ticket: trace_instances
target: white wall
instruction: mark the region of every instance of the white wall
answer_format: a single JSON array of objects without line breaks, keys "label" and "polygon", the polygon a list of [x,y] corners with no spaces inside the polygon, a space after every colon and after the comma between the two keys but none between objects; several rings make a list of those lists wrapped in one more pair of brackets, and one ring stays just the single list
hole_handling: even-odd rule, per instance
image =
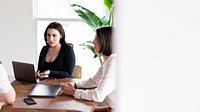
[{"label": "white wall", "polygon": [[199,112],[200,98],[200,1],[196,0],[136,0],[132,1],[128,0],[117,0],[118,8],[117,27],[119,32],[117,35],[118,40],[119,64],[119,91],[120,99],[118,107],[119,107],[119,112]]},{"label": "white wall", "polygon": [[36,61],[36,40],[33,17],[32,4],[32,0],[0,0],[0,15],[1,13],[0,22],[0,29],[1,27],[0,34],[0,59],[4,65],[9,75],[13,75],[12,63],[10,62],[13,60],[23,61],[33,63],[37,62]]}]

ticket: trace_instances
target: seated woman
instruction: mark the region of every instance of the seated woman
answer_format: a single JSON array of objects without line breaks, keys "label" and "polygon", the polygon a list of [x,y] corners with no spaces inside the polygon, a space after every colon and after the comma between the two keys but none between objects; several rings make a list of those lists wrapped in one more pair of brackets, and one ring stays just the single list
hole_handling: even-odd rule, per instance
[{"label": "seated woman", "polygon": [[75,65],[75,56],[73,48],[73,45],[70,43],[66,43],[65,38],[65,32],[61,24],[57,22],[51,22],[47,27],[44,34],[44,39],[46,43],[46,46],[43,47],[40,53],[38,65],[38,69],[36,73],[36,75],[42,78],[42,77],[46,77],[65,78],[71,78]]},{"label": "seated woman", "polygon": [[[62,88],[64,94],[73,95],[75,98],[89,100],[97,102],[104,102],[108,105],[106,106],[100,107],[96,107],[94,111],[95,112],[107,112],[114,111],[115,107],[116,97],[116,92],[115,88],[116,82],[116,64],[117,66],[116,59],[116,55],[113,51],[112,34],[113,30],[112,27],[103,27],[96,30],[96,32],[95,39],[93,40],[94,48],[95,52],[99,53],[103,56],[104,60],[104,61],[99,69],[96,74],[92,77],[86,80],[78,82],[72,83],[59,83]],[[89,89],[80,89],[82,88],[91,88]]]},{"label": "seated woman", "polygon": [[0,65],[0,96],[1,94],[0,101],[0,109],[1,109],[4,103],[4,102],[8,104],[13,105],[11,104],[15,101],[16,95],[14,88],[13,88],[8,79],[8,77],[5,69],[3,65],[1,63]]}]

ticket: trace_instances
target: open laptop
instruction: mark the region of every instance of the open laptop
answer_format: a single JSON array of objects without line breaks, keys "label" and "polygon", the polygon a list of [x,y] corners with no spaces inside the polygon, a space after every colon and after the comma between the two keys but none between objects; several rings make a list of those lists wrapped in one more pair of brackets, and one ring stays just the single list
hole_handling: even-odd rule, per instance
[{"label": "open laptop", "polygon": [[13,68],[14,74],[16,80],[29,82],[36,83],[43,81],[50,79],[48,78],[37,78],[37,75],[36,77],[35,72],[34,65],[29,63],[20,62],[16,61],[12,61]]},{"label": "open laptop", "polygon": [[55,97],[60,94],[61,87],[58,85],[43,84],[36,84],[30,91],[28,94],[28,97]]}]

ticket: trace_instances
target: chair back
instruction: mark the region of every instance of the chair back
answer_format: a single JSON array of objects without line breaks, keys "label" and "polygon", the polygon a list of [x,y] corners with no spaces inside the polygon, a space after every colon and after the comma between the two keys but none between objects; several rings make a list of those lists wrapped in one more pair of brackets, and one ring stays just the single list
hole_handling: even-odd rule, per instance
[{"label": "chair back", "polygon": [[72,75],[75,79],[76,78],[81,79],[82,74],[82,70],[81,66],[77,65],[76,64]]}]

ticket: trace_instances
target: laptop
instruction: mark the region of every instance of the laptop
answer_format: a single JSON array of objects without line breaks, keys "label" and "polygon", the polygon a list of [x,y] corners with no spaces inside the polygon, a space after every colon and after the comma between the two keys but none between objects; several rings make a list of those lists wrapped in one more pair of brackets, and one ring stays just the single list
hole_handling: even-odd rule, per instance
[{"label": "laptop", "polygon": [[37,75],[36,77],[35,72],[34,65],[29,63],[20,62],[16,61],[12,61],[13,68],[15,79],[19,81],[24,81],[33,83],[37,83],[50,79],[46,77],[44,78],[37,78]]},{"label": "laptop", "polygon": [[55,97],[60,94],[61,87],[58,85],[43,84],[36,84],[30,91],[28,94],[28,97]]}]

